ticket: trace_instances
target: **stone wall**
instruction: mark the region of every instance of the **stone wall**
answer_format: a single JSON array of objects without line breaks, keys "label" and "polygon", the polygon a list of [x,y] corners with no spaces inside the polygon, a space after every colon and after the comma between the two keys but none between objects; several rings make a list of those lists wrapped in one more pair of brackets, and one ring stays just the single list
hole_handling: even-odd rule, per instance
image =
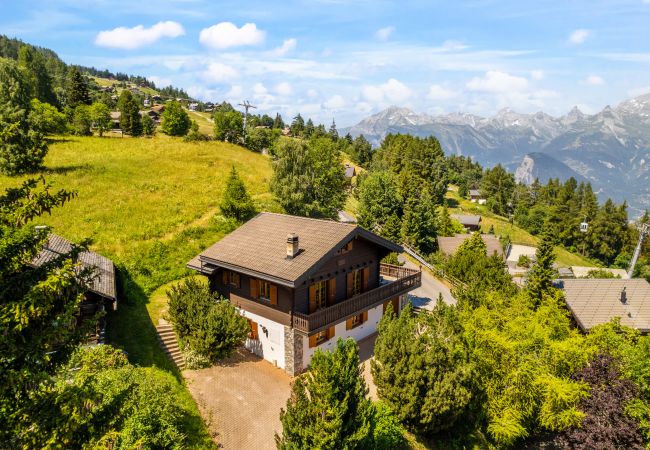
[{"label": "stone wall", "polygon": [[290,376],[295,376],[301,373],[303,369],[303,358],[302,335],[298,334],[294,329],[288,326],[284,326],[285,366],[285,370]]}]

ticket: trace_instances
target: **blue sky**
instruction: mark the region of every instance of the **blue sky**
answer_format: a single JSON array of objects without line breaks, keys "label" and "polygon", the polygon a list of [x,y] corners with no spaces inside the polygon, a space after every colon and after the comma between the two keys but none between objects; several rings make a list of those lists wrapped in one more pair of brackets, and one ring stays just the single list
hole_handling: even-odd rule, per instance
[{"label": "blue sky", "polygon": [[298,112],[328,124],[333,118],[342,127],[393,104],[432,114],[461,111],[490,116],[505,106],[524,113],[543,110],[554,115],[564,114],[575,104],[588,113],[650,91],[650,0],[533,1],[380,1],[308,0],[283,2],[191,0],[103,0],[17,1],[1,0],[0,33],[55,50],[66,62],[147,76],[160,85],[171,83],[204,100],[239,102],[246,98],[271,115],[278,111],[287,119]]}]

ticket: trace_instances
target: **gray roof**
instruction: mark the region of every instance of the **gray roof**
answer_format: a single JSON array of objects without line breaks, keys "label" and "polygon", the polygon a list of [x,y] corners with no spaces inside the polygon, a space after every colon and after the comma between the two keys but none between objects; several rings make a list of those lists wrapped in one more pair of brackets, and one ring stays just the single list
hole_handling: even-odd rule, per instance
[{"label": "gray roof", "polygon": [[338,214],[338,221],[344,223],[356,223],[357,221],[354,216],[347,212],[339,209]]},{"label": "gray roof", "polygon": [[[609,322],[613,317],[620,317],[622,325],[635,328],[645,333],[650,332],[650,284],[644,279],[569,279],[559,280],[557,285],[564,290],[567,305],[582,330],[588,330],[597,325]],[[621,301],[621,293],[625,287],[627,301],[624,305]]]},{"label": "gray roof", "polygon": [[[116,291],[116,285],[115,270],[113,262],[109,259],[96,253],[87,250],[80,253],[78,258],[83,267],[88,268],[94,268],[94,277],[88,289],[92,292],[115,302],[117,298]],[[33,266],[38,267],[57,258],[62,255],[69,253],[72,249],[71,242],[60,236],[50,233],[48,238],[42,250],[31,262]]]},{"label": "gray roof", "polygon": [[451,217],[455,219],[463,225],[466,226],[479,226],[481,221],[481,216],[479,215],[470,215],[456,214],[452,214]]},{"label": "gray roof", "polygon": [[[458,234],[453,237],[438,237],[437,240],[440,251],[449,256],[455,253],[463,242],[471,236],[471,234]],[[482,234],[481,236],[487,247],[487,254],[490,256],[496,252],[498,255],[503,257],[503,250],[500,242],[494,235],[488,234]]]},{"label": "gray roof", "polygon": [[356,167],[352,166],[346,165],[345,170],[345,176],[346,178],[350,178],[354,177],[356,173],[355,168]]},{"label": "gray roof", "polygon": [[475,189],[471,189],[469,192],[470,196],[481,196],[480,191],[480,190]]},{"label": "gray roof", "polygon": [[[266,279],[285,286],[294,287],[307,278],[325,260],[333,255],[349,241],[355,238],[362,238],[393,252],[402,252],[400,246],[356,225],[338,222],[271,213],[261,213],[204,251],[188,263],[189,268],[210,274],[220,267],[237,271]],[[287,235],[291,233],[298,234],[300,253],[292,259],[286,258]]]}]

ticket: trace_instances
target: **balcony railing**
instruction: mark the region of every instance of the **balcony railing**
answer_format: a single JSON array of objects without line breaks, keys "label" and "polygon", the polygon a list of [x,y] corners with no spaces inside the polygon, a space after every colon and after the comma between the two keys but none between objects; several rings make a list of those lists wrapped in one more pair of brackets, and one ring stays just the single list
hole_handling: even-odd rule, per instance
[{"label": "balcony railing", "polygon": [[421,272],[403,267],[386,264],[380,264],[380,274],[384,277],[396,278],[394,282],[387,279],[388,283],[350,298],[328,307],[318,310],[311,314],[294,313],[293,320],[293,327],[301,332],[311,333],[319,331],[356,315],[368,309],[376,306],[397,296],[407,293],[421,285]]}]

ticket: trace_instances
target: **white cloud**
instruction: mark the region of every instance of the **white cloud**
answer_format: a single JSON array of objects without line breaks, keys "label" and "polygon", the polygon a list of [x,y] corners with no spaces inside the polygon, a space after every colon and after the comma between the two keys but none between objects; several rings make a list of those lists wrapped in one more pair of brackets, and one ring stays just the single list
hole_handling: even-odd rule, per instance
[{"label": "white cloud", "polygon": [[287,82],[281,82],[274,87],[274,92],[280,95],[286,96],[291,95],[292,91],[292,89],[291,85]]},{"label": "white cloud", "polygon": [[545,74],[543,70],[538,70],[540,69],[536,70],[532,70],[530,74],[531,74],[531,78],[534,80],[542,80],[545,76]]},{"label": "white cloud", "polygon": [[104,47],[132,50],[152,44],[164,37],[175,38],[185,34],[185,31],[179,23],[172,21],[164,21],[147,28],[142,25],[138,25],[132,28],[120,27],[111,30],[101,31],[97,34],[95,41],[96,45]]},{"label": "white cloud", "polygon": [[445,40],[442,45],[442,49],[446,51],[459,51],[464,49],[468,47],[467,45],[460,41],[454,40]]},{"label": "white cloud", "polygon": [[261,83],[257,82],[253,87],[253,92],[257,95],[265,95],[269,92],[268,91],[265,86]]},{"label": "white cloud", "polygon": [[586,29],[575,29],[570,35],[568,39],[569,43],[577,45],[584,43],[592,34],[590,30]]},{"label": "white cloud", "polygon": [[207,47],[220,50],[233,47],[255,45],[262,43],[265,39],[266,32],[258,29],[255,23],[247,23],[240,28],[230,22],[223,22],[201,30],[199,38],[200,43]]},{"label": "white cloud", "polygon": [[391,35],[395,30],[395,26],[388,26],[379,29],[375,32],[375,36],[378,40],[383,41],[387,41]]},{"label": "white cloud", "polygon": [[280,57],[284,56],[296,48],[297,44],[297,40],[295,38],[285,39],[282,45],[266,53],[270,56],[275,56]]},{"label": "white cloud", "polygon": [[376,103],[387,101],[393,103],[399,103],[404,101],[411,97],[412,92],[406,85],[395,79],[391,78],[385,84],[370,86],[364,86],[362,90],[362,96],[368,101]]},{"label": "white cloud", "polygon": [[452,90],[446,88],[440,85],[435,84],[430,86],[428,91],[427,98],[431,100],[445,100],[450,99],[455,97],[459,94]]},{"label": "white cloud", "polygon": [[605,84],[605,82],[603,78],[597,75],[589,75],[583,82],[584,84],[592,86],[596,86]]},{"label": "white cloud", "polygon": [[331,97],[323,103],[323,107],[330,110],[337,110],[342,108],[346,105],[346,101],[345,100],[342,96],[337,94]]},{"label": "white cloud", "polygon": [[206,82],[215,83],[224,83],[232,80],[238,77],[239,73],[234,67],[222,63],[216,62],[211,62],[206,71],[203,72],[203,78]]},{"label": "white cloud", "polygon": [[497,93],[523,91],[527,89],[529,84],[526,78],[516,76],[500,71],[488,71],[483,78],[475,77],[468,82],[466,86],[469,90],[477,91]]},{"label": "white cloud", "polygon": [[168,86],[172,84],[172,80],[168,78],[164,77],[161,77],[153,75],[154,76],[148,76],[147,79],[155,83],[155,85],[159,88],[160,88]]}]

